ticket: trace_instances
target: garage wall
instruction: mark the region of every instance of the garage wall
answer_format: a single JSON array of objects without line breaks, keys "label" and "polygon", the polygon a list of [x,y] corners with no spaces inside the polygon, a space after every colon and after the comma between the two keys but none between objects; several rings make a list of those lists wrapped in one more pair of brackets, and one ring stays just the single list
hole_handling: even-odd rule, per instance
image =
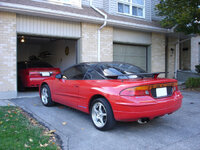
[{"label": "garage wall", "polygon": [[[76,43],[78,43],[74,40],[57,40],[59,41],[52,42],[49,44],[43,45],[41,48],[41,52],[43,51],[47,51],[51,53],[53,55],[43,59],[44,61],[48,62],[55,67],[59,67],[61,70],[62,71],[68,67],[72,65],[76,64]],[[69,55],[66,55],[65,52],[65,48],[68,47],[69,47]]]},{"label": "garage wall", "polygon": [[10,13],[0,12],[0,56],[0,99],[2,99],[14,97],[16,96],[16,52],[16,14],[12,13]]},{"label": "garage wall", "polygon": [[76,38],[80,38],[81,34],[80,25],[80,23],[76,23],[60,20],[45,18],[41,17],[29,16],[21,15],[17,15],[17,32],[21,34],[37,35],[48,36],[61,37]]},{"label": "garage wall", "polygon": [[19,43],[17,46],[17,50],[18,56],[17,54],[17,59],[18,63],[20,61],[25,61],[29,60],[29,56],[35,55],[33,56],[38,56],[40,53],[41,46],[40,45],[32,44],[27,44],[26,42],[24,43]]}]

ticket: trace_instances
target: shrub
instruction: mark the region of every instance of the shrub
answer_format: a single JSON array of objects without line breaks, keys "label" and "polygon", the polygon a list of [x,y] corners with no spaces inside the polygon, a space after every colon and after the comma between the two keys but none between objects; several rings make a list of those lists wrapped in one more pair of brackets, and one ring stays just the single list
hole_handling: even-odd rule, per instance
[{"label": "shrub", "polygon": [[200,73],[200,64],[198,65],[196,65],[195,68],[196,72],[199,73]]},{"label": "shrub", "polygon": [[188,78],[185,84],[186,84],[186,88],[196,88],[200,87],[200,78]]}]

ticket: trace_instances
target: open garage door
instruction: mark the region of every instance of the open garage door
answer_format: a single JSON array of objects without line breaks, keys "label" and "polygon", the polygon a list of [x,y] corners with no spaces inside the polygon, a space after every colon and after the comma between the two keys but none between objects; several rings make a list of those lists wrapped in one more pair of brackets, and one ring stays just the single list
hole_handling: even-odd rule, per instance
[{"label": "open garage door", "polygon": [[55,67],[61,68],[61,72],[62,71],[68,67],[77,63],[77,40],[61,38],[47,37],[34,36],[24,35],[18,35],[17,52],[17,61],[19,62],[24,61],[28,61],[34,57],[50,64]]},{"label": "open garage door", "polygon": [[145,70],[147,70],[147,47],[145,46],[138,46],[128,45],[118,44],[114,44],[113,47],[114,51],[113,58],[114,56],[113,60],[116,61],[124,62],[132,64],[137,66]]},{"label": "open garage door", "polygon": [[[81,36],[81,26],[79,22],[72,22],[63,20],[46,18],[42,17],[32,16],[21,15],[17,14],[17,57],[18,69],[20,68],[18,63],[25,64],[20,62],[24,62],[27,64],[24,66],[35,66],[33,65],[26,65],[32,61],[39,60],[41,64],[47,63],[55,68],[59,68],[62,71],[68,67],[77,63],[78,54],[77,53],[79,47],[77,43]],[[54,71],[46,71],[42,70],[44,71],[40,71],[41,78],[47,75],[52,75]],[[19,70],[18,73],[18,86],[21,78],[19,76]],[[35,72],[32,73],[28,73],[32,75],[32,76],[36,74]],[[37,80],[32,78],[31,80]],[[38,78],[40,76],[37,74]],[[25,65],[20,65],[23,66]]]},{"label": "open garage door", "polygon": [[76,64],[77,62],[77,40],[73,39],[62,38],[54,37],[44,37],[40,36],[22,35],[18,35],[17,46],[17,68],[18,90],[23,91],[28,89],[29,90],[33,89],[35,86],[36,88],[39,86],[43,79],[55,75],[61,71],[61,72],[70,66]]}]

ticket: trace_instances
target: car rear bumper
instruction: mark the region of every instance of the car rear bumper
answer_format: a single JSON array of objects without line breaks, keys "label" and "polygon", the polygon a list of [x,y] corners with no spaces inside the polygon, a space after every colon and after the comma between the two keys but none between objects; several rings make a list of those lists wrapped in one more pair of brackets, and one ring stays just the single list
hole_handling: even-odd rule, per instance
[{"label": "car rear bumper", "polygon": [[166,114],[170,114],[174,112],[180,108],[182,103],[182,98],[183,98],[180,92],[177,92],[172,95],[172,96],[165,98],[157,99],[151,98],[153,97],[146,96],[146,100],[144,102],[145,97],[142,97],[142,100],[140,99],[137,100],[137,103],[132,101],[134,101],[135,100],[130,100],[133,102],[131,104],[130,101],[125,103],[126,102],[120,103],[116,102],[113,110],[114,116],[117,121],[135,121],[141,118],[147,118],[152,119],[156,117],[162,116]]}]

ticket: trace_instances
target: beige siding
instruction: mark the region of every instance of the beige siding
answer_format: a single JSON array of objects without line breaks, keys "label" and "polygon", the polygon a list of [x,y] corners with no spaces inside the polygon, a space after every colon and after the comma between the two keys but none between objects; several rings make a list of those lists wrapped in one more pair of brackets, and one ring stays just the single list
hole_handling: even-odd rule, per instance
[{"label": "beige siding", "polygon": [[3,98],[5,93],[12,97],[12,93],[15,93],[16,91],[16,39],[16,14],[12,13],[10,13],[0,12],[0,56],[0,95],[1,95],[0,99]]},{"label": "beige siding", "polygon": [[59,20],[53,19],[44,18],[40,17],[28,16],[21,15],[17,15],[17,32],[23,34],[39,35],[48,36],[62,37],[75,38],[80,38],[80,33],[81,35],[80,28],[80,23],[76,23]]}]

